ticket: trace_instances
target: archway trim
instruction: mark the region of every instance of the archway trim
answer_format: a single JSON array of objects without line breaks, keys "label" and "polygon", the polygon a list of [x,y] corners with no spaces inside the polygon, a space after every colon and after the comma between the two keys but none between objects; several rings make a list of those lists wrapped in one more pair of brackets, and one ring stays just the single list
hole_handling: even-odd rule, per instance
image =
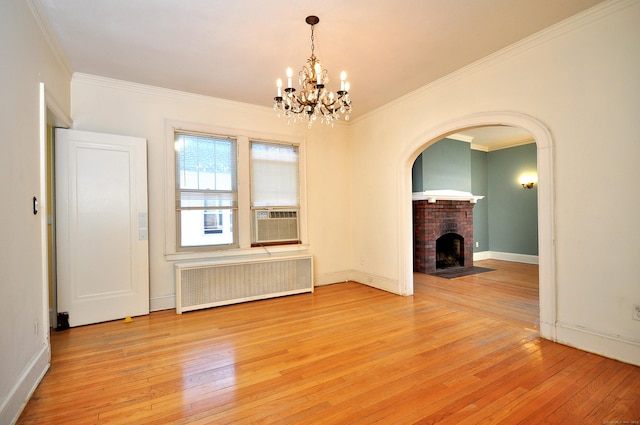
[{"label": "archway trim", "polygon": [[398,197],[398,216],[401,225],[399,235],[399,293],[406,295],[413,294],[412,222],[411,215],[411,169],[416,158],[426,147],[447,136],[473,127],[495,125],[503,125],[522,128],[530,132],[536,142],[537,150],[538,194],[538,225],[540,332],[542,337],[556,341],[557,297],[555,259],[554,205],[553,184],[554,180],[553,153],[553,141],[550,132],[542,122],[525,114],[507,111],[477,113],[455,119],[433,126],[414,139],[407,147],[401,156]]}]

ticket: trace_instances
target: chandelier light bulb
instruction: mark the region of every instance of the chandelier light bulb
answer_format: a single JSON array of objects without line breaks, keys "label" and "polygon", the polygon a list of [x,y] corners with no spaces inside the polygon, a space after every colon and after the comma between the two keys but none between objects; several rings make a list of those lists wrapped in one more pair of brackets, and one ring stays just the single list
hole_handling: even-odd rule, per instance
[{"label": "chandelier light bulb", "polygon": [[279,79],[277,81],[277,95],[278,97],[282,97],[281,89],[282,85],[282,81],[283,80]]},{"label": "chandelier light bulb", "polygon": [[286,73],[288,81],[288,86],[286,87],[291,88],[292,86],[292,78],[293,72],[291,68],[289,68],[291,67],[287,68]]}]

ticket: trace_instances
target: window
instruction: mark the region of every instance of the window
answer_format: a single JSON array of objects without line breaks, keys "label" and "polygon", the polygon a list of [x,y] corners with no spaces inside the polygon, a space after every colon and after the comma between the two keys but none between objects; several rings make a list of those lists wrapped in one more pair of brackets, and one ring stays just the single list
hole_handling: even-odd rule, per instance
[{"label": "window", "polygon": [[253,213],[253,222],[252,241],[253,245],[292,243],[299,243],[299,209],[300,205],[299,190],[299,155],[297,146],[258,141],[252,141],[250,149],[251,155],[251,206]]},{"label": "window", "polygon": [[251,141],[251,197],[252,207],[299,207],[298,170],[298,147],[293,145],[287,145],[272,143]]},{"label": "window", "polygon": [[167,121],[167,154],[169,160],[166,165],[167,189],[165,202],[168,221],[165,244],[166,259],[183,260],[248,255],[257,253],[264,254],[266,246],[276,246],[274,253],[306,250],[306,226],[304,182],[304,139],[282,134],[282,139],[265,141],[257,133],[192,123]]},{"label": "window", "polygon": [[235,231],[237,219],[236,139],[231,138],[184,132],[175,132],[176,164],[176,212],[177,246],[178,250],[225,248],[238,246],[238,237]]}]

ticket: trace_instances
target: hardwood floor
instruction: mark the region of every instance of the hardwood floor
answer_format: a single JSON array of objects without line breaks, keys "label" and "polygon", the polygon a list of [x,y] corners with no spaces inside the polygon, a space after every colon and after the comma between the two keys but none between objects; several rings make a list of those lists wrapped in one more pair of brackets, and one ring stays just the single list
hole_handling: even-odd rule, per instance
[{"label": "hardwood floor", "polygon": [[527,423],[536,424],[579,424],[634,423],[640,419],[640,368],[557,344],[538,338],[537,266],[484,260],[475,265],[497,269],[492,272],[451,280],[416,274],[414,297],[401,297],[352,282],[316,288],[316,292],[176,315],[172,310],[135,318],[131,324],[117,321],[52,333],[53,364],[19,419],[18,424],[255,424],[433,424]]}]

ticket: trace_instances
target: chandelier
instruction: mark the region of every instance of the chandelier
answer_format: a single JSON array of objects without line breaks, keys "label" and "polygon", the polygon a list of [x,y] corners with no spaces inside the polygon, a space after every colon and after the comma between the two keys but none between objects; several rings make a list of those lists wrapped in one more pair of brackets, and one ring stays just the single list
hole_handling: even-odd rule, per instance
[{"label": "chandelier", "polygon": [[346,71],[341,73],[340,90],[335,93],[326,90],[325,86],[329,81],[328,71],[322,67],[314,52],[314,27],[319,21],[318,16],[308,16],[305,21],[311,26],[311,55],[307,60],[307,65],[303,67],[299,74],[300,89],[297,93],[292,84],[292,77],[293,73],[291,68],[287,68],[287,87],[283,89],[281,79],[277,79],[277,95],[274,99],[274,108],[277,112],[278,117],[287,116],[287,122],[307,119],[309,128],[319,117],[321,122],[333,126],[334,121],[344,115],[344,120],[348,122],[351,109],[351,101],[348,94],[350,86],[346,79]]}]

